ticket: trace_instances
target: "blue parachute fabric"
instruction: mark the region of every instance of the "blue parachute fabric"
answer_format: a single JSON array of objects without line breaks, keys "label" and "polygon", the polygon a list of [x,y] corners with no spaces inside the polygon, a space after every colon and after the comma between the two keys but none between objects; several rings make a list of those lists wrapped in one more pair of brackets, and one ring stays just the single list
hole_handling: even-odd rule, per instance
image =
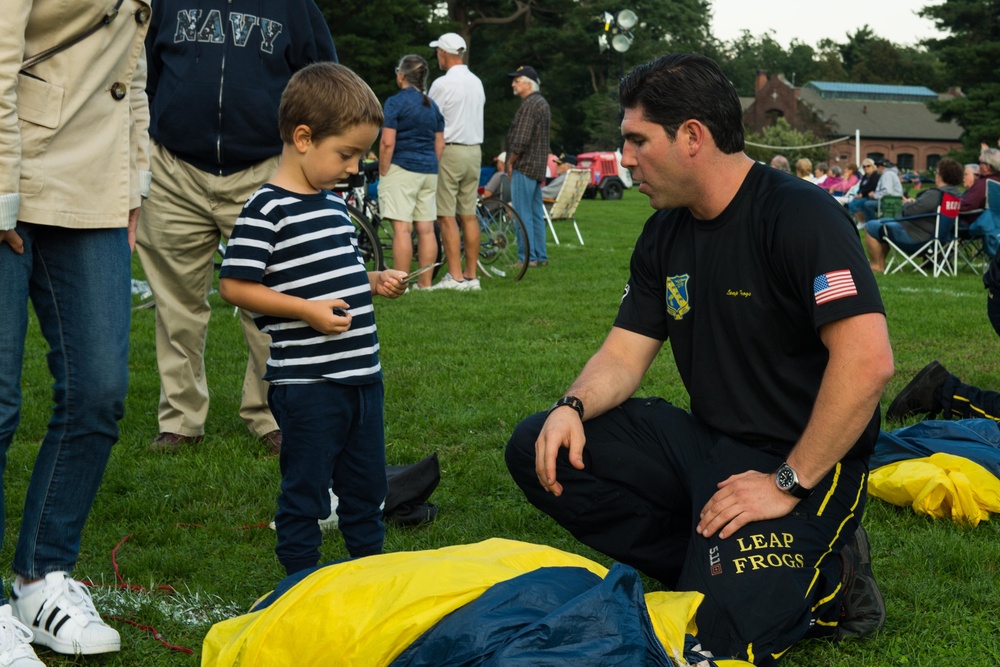
[{"label": "blue parachute fabric", "polygon": [[641,579],[635,570],[627,565],[615,564],[603,579],[581,567],[545,567],[494,585],[477,599],[452,612],[416,640],[391,663],[391,667],[537,667],[543,665],[573,665],[577,667],[671,667],[673,663],[658,640],[647,612]]},{"label": "blue parachute fabric", "polygon": [[982,466],[1000,479],[1000,424],[991,419],[976,418],[960,420],[928,420],[890,432],[881,431],[868,467],[874,469],[903,460],[928,457],[936,453],[944,453],[966,458]]}]

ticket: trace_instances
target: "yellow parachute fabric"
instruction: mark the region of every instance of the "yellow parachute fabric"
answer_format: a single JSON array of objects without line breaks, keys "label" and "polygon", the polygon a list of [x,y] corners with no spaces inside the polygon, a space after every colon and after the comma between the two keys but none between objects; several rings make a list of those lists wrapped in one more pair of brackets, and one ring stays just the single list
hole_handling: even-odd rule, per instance
[{"label": "yellow parachute fabric", "polygon": [[915,512],[937,518],[948,518],[955,522],[975,526],[981,521],[988,520],[991,513],[1000,513],[1000,480],[985,468],[964,457],[941,453],[937,453],[925,458],[904,460],[875,469],[869,476],[868,490],[871,495],[900,506],[912,505]]},{"label": "yellow parachute fabric", "polygon": [[[434,550],[386,554],[321,568],[280,596],[268,607],[213,625],[203,643],[202,667],[304,667],[335,664],[377,667],[387,665],[422,634],[449,613],[474,600],[493,585],[544,567],[581,567],[603,578],[608,569],[583,557],[544,546],[502,539],[491,539],[476,544],[453,546]],[[669,655],[683,656],[685,634],[696,634],[694,616],[702,594],[654,592],[645,596],[655,632]],[[750,665],[740,661],[726,661],[727,666]]]}]

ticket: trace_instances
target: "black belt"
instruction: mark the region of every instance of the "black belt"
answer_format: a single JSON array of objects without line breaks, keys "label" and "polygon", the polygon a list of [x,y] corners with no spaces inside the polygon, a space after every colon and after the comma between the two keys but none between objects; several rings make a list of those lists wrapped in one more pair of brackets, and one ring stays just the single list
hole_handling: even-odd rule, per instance
[{"label": "black belt", "polygon": [[482,144],[467,144],[455,142],[446,142],[447,147],[448,146],[455,145],[461,146],[465,146],[472,147],[479,146]]}]

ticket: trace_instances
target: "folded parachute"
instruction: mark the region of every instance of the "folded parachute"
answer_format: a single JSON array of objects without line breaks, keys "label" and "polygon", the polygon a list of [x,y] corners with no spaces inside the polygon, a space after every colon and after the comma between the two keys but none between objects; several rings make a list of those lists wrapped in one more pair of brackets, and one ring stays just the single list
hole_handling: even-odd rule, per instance
[{"label": "folded parachute", "polygon": [[1000,510],[1000,426],[991,419],[968,419],[959,421],[929,420],[889,433],[881,431],[870,465],[872,469],[868,483],[869,494],[897,505],[910,506],[918,513],[974,526]]},{"label": "folded parachute", "polygon": [[367,667],[445,667],[461,665],[635,667],[698,664],[732,667],[751,664],[730,659],[703,663],[704,656],[691,652],[697,630],[694,619],[702,594],[655,592],[643,595],[640,577],[632,568],[617,563],[609,570],[585,558],[548,547],[501,539],[426,551],[388,554],[328,565],[286,580],[248,614],[213,625],[204,642],[201,664],[205,667],[310,667],[314,665],[355,665]]}]

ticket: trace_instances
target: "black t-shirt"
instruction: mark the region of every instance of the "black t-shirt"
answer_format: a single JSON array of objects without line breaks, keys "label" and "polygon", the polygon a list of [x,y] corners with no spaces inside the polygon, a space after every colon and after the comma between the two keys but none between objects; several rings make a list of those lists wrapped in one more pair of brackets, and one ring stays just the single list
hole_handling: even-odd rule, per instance
[{"label": "black t-shirt", "polygon": [[[813,184],[755,163],[733,200],[715,220],[696,221],[687,208],[656,212],[647,222],[633,252],[630,275],[615,326],[659,340],[669,340],[680,375],[690,395],[692,412],[711,426],[743,442],[787,451],[795,444],[809,420],[829,355],[818,334],[821,325],[854,315],[884,311],[878,290],[853,223],[841,205]],[[851,455],[869,455],[879,429],[878,409]]]}]

